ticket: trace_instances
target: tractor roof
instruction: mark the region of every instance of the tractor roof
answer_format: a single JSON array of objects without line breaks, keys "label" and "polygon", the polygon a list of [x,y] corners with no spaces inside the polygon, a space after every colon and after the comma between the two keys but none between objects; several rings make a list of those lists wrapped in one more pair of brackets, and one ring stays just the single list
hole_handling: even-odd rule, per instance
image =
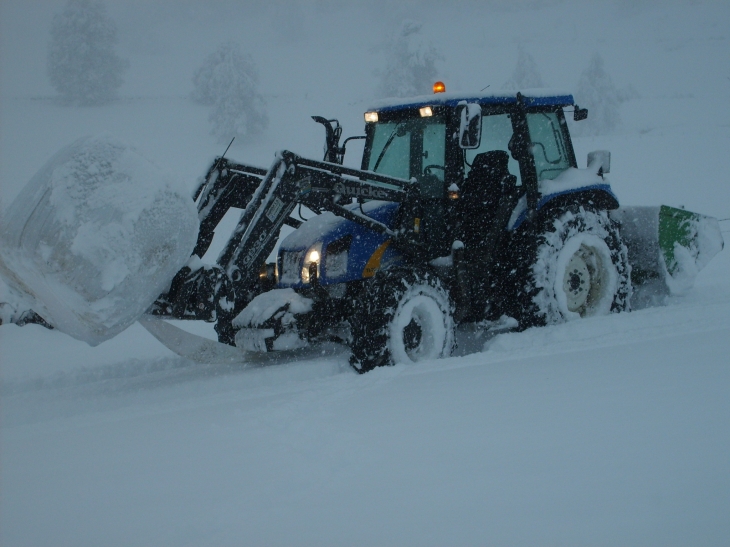
[{"label": "tractor roof", "polygon": [[[368,110],[384,112],[428,106],[442,105],[454,107],[462,101],[484,105],[508,104],[517,102],[517,91],[503,90],[484,93],[483,92],[470,94],[460,93],[440,93],[407,98],[392,98],[375,102]],[[531,89],[521,91],[527,106],[571,106],[575,103],[571,93],[549,89]]]}]

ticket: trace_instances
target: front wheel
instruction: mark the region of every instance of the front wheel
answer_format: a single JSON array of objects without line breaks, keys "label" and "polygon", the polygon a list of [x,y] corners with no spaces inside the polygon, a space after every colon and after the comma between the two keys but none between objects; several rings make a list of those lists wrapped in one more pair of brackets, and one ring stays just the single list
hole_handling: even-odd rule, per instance
[{"label": "front wheel", "polygon": [[437,276],[430,272],[421,270],[411,271],[396,269],[380,273],[368,284],[351,320],[352,349],[351,364],[359,372],[366,372],[378,366],[400,363],[414,363],[449,356],[454,346],[454,324],[451,304],[448,293]]},{"label": "front wheel", "polygon": [[583,317],[588,317],[628,310],[631,293],[630,268],[626,247],[621,240],[616,223],[610,219],[605,211],[593,211],[581,209],[576,212],[566,212],[561,217],[550,222],[543,232],[537,235],[532,245],[532,258],[524,265],[521,286],[517,300],[521,307],[515,312],[522,327],[552,324]]}]

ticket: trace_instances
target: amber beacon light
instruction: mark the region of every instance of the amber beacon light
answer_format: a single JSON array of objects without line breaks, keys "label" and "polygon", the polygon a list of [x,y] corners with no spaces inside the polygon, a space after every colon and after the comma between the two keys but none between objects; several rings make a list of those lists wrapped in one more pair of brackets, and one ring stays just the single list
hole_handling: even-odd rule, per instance
[{"label": "amber beacon light", "polygon": [[440,81],[437,82],[433,84],[433,93],[444,93],[446,89],[444,83]]}]

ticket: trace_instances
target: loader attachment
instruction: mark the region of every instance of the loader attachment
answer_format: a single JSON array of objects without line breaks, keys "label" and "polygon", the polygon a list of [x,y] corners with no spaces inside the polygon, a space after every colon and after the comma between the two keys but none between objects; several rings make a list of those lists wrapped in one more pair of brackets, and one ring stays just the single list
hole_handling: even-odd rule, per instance
[{"label": "loader attachment", "polygon": [[206,364],[227,364],[240,363],[244,361],[243,353],[235,347],[193,334],[167,322],[161,318],[145,313],[138,321],[148,332],[169,349],[178,355],[197,363]]},{"label": "loader attachment", "polygon": [[693,286],[696,276],[724,246],[718,221],[714,218],[663,205],[659,207],[622,207],[611,212],[611,217],[619,223],[622,238],[627,246],[629,259],[632,269],[632,284],[640,291],[642,287],[651,286],[655,293],[678,295],[684,294]]}]

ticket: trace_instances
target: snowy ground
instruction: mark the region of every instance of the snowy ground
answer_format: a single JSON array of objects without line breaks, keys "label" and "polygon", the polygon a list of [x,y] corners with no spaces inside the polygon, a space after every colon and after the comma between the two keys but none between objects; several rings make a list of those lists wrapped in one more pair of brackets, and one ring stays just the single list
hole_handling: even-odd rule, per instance
[{"label": "snowy ground", "polygon": [[59,369],[30,381],[4,382],[2,446],[2,527],[6,545],[160,545],[381,544],[722,545],[730,535],[730,446],[728,390],[730,383],[730,287],[727,281],[728,253],[711,264],[693,294],[666,307],[496,337],[484,352],[409,367],[398,366],[358,376],[347,367],[347,352],[334,346],[285,358],[226,367],[193,365],[164,354],[143,331],[133,329],[94,351],[35,326],[3,331],[3,347],[11,348],[10,360],[51,362]]},{"label": "snowy ground", "polygon": [[[398,366],[358,376],[347,366],[348,351],[335,345],[228,366],[196,365],[175,356],[137,325],[95,348],[35,325],[0,327],[0,544],[7,545],[726,545],[730,536],[730,256],[727,248],[701,273],[691,293],[659,307],[479,340],[462,333],[457,356],[412,367]],[[445,80],[469,91],[508,80],[521,42],[537,60],[549,85],[571,89],[592,51],[600,51],[617,86],[632,85],[640,96],[622,105],[623,126],[613,134],[575,142],[580,163],[590,149],[612,150],[612,184],[624,204],[666,204],[730,218],[730,186],[725,163],[730,154],[730,7],[722,2],[625,3],[516,2],[462,3],[448,11],[443,3],[415,2],[346,5],[324,2],[302,3],[281,18],[265,4],[250,5],[246,18],[229,2],[210,3],[228,17],[215,19],[213,9],[188,1],[172,11],[172,3],[118,2],[109,7],[120,23],[121,52],[132,64],[119,103],[87,109],[57,107],[43,75],[46,27],[61,2],[3,2],[0,6],[0,198],[5,208],[47,157],[81,135],[107,131],[134,142],[193,184],[220,148],[208,134],[207,110],[188,101],[191,72],[218,42],[217,34],[237,30],[244,46],[264,42],[257,56],[271,113],[271,128],[259,142],[233,145],[232,157],[266,166],[279,147],[319,158],[324,134],[308,115],[340,116],[347,136],[361,130],[361,113],[372,96],[372,74],[382,54],[374,44],[405,15],[422,20],[443,46]],[[367,15],[382,12],[383,30]],[[730,224],[721,223],[727,241]]]}]

